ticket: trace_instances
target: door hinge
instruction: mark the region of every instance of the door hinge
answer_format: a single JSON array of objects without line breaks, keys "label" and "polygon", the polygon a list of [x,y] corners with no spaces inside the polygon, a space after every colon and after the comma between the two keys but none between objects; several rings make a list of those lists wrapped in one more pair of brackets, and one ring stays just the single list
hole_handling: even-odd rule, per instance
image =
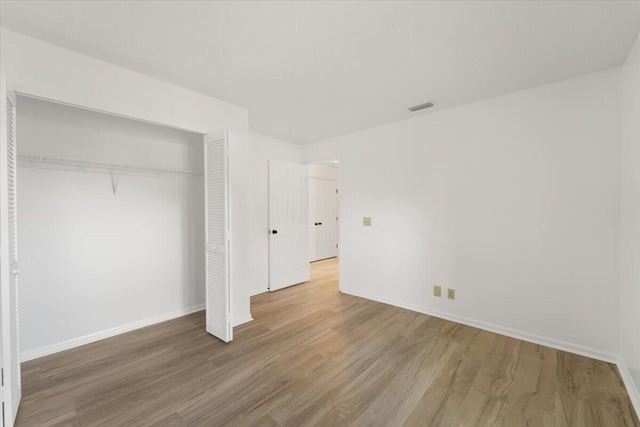
[{"label": "door hinge", "polygon": [[336,193],[338,193],[338,189],[336,189]]}]

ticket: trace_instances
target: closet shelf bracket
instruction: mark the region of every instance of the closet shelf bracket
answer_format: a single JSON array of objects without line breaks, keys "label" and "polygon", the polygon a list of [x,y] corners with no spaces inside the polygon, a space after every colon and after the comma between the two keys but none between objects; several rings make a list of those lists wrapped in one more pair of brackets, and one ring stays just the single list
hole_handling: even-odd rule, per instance
[{"label": "closet shelf bracket", "polygon": [[120,172],[119,170],[114,170],[110,171],[111,182],[112,186],[113,194],[116,195]]}]

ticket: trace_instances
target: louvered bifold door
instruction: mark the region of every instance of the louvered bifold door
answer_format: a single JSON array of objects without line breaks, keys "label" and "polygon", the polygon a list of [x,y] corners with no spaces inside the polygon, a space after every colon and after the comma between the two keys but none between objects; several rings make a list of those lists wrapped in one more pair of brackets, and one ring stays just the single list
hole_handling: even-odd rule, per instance
[{"label": "louvered bifold door", "polygon": [[14,422],[21,396],[21,373],[19,360],[18,305],[18,283],[19,271],[17,240],[17,172],[16,129],[16,103],[15,94],[7,89],[6,80],[2,75],[0,86],[1,99],[0,104],[1,124],[0,161],[1,165],[0,182],[0,241],[1,251],[0,266],[1,288],[0,292],[2,323],[2,365],[3,373],[2,396],[2,407],[5,426],[11,426]]},{"label": "louvered bifold door", "polygon": [[230,275],[230,261],[229,192],[228,131],[222,131],[217,133],[206,135],[204,143],[205,157],[206,259],[206,328],[207,332],[226,342],[232,341]]}]

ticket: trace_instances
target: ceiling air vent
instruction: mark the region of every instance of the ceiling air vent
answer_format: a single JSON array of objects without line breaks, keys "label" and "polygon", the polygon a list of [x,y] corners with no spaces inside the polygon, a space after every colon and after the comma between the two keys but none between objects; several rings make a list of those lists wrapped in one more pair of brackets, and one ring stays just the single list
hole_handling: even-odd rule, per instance
[{"label": "ceiling air vent", "polygon": [[408,111],[414,112],[425,109],[430,108],[434,106],[434,103],[431,101],[425,103],[413,106],[408,108],[410,110]]}]

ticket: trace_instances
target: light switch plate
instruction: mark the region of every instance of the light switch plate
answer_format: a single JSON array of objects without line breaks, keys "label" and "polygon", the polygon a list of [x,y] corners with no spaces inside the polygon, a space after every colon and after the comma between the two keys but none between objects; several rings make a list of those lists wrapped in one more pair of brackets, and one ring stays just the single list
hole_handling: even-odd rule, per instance
[{"label": "light switch plate", "polygon": [[441,297],[441,286],[438,285],[434,285],[433,294],[433,295],[437,297]]},{"label": "light switch plate", "polygon": [[371,217],[363,217],[363,226],[371,226]]}]

